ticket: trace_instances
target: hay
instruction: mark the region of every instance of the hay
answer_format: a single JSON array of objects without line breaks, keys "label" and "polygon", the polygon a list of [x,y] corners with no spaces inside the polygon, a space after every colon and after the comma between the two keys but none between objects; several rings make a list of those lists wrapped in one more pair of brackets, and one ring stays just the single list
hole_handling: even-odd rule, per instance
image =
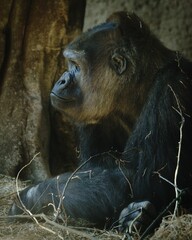
[{"label": "hay", "polygon": [[161,239],[176,240],[174,239],[181,240],[192,239],[192,215],[190,214],[186,214],[179,217],[177,217],[169,216],[163,219],[161,224],[158,230],[154,233],[153,237],[151,237],[151,240]]}]

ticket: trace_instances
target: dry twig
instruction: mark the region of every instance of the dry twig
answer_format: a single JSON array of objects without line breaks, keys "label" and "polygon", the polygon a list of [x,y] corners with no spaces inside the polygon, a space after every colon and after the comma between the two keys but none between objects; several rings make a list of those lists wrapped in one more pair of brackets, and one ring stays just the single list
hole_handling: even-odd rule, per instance
[{"label": "dry twig", "polygon": [[[181,109],[181,105],[178,98],[175,93],[171,86],[169,85],[170,88],[175,98],[177,104],[178,110],[175,111],[179,114],[179,115],[181,118],[181,123],[179,131],[180,131],[180,135],[178,136],[180,136],[178,144],[178,150],[177,159],[177,163],[174,176],[174,180],[175,190],[176,198],[178,198],[179,192],[178,193],[177,180],[178,174],[180,163],[181,150],[183,134],[182,133],[183,127],[185,122],[185,118],[184,117]],[[173,217],[177,216],[178,208],[178,201],[176,201],[175,206]]]}]

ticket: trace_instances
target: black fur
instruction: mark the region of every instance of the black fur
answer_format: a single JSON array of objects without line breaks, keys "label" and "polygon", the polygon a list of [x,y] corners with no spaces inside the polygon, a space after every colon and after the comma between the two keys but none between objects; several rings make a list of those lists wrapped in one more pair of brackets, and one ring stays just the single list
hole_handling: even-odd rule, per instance
[{"label": "black fur", "polygon": [[[179,170],[177,178],[177,185],[179,189],[190,188],[192,184],[192,150],[191,146],[192,120],[192,63],[186,60],[176,52],[168,50],[152,35],[147,27],[136,15],[120,12],[112,15],[107,22],[90,30],[68,46],[65,55],[69,60],[69,71],[63,75],[52,91],[52,105],[64,112],[75,124],[79,133],[80,145],[80,165],[75,173],[64,173],[57,178],[49,179],[31,188],[25,190],[20,193],[21,200],[27,209],[34,213],[45,211],[53,211],[53,207],[47,204],[51,203],[57,208],[59,206],[65,214],[74,218],[82,218],[101,227],[113,224],[118,218],[122,210],[134,201],[150,201],[158,212],[167,206],[170,201],[175,198],[175,188],[163,178],[173,183],[176,169],[180,141],[181,152],[179,159]],[[192,198],[189,191],[182,203],[185,208],[191,207]],[[22,213],[21,204],[14,204],[10,211],[10,215]]]}]

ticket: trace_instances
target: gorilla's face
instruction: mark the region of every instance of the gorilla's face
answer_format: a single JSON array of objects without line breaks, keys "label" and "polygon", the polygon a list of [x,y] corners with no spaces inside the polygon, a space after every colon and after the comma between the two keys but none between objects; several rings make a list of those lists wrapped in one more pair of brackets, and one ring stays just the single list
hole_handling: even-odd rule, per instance
[{"label": "gorilla's face", "polygon": [[133,56],[134,48],[130,50],[130,42],[124,39],[118,23],[108,22],[94,28],[83,34],[76,40],[69,45],[64,52],[64,56],[68,63],[68,71],[66,71],[56,83],[51,93],[51,101],[53,106],[57,109],[65,113],[72,121],[86,123],[96,123],[101,119],[113,114],[117,111],[121,112],[121,111],[127,104],[120,100],[123,99],[128,99],[132,92],[132,85],[130,80],[134,74],[135,68],[134,58]]}]

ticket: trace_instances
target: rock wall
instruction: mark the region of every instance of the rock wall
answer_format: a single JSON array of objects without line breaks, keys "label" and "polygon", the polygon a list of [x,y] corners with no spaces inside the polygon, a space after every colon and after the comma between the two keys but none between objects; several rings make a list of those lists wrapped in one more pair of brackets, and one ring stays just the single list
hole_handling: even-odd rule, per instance
[{"label": "rock wall", "polygon": [[178,0],[171,0],[173,1],[165,0],[124,0],[87,0],[86,13],[85,17],[84,30],[85,30],[105,20],[112,12],[124,10],[129,11],[133,11],[137,14],[149,25],[151,29],[161,40],[168,48],[181,51],[184,55],[191,59],[192,59],[192,1]]},{"label": "rock wall", "polygon": [[[64,48],[73,38],[81,33],[83,24],[85,4],[85,0],[59,0],[55,1],[49,0],[14,0],[8,1],[4,0],[0,0],[0,59],[0,163],[0,173],[12,176],[16,176],[20,169],[36,156],[29,166],[22,172],[23,178],[38,181],[45,179],[50,175],[49,162],[52,157],[54,160],[53,169],[57,163],[58,158],[54,153],[59,151],[58,144],[54,144],[57,140],[51,141],[50,135],[58,136],[59,127],[57,121],[50,121],[50,102],[49,97],[51,89],[55,81],[59,79],[65,68],[64,58],[62,53]],[[65,164],[66,151],[63,157],[60,156],[62,163]],[[60,148],[65,149],[66,137],[64,145],[60,144]],[[63,123],[62,128],[67,127]],[[38,157],[35,153],[39,153]]]}]

